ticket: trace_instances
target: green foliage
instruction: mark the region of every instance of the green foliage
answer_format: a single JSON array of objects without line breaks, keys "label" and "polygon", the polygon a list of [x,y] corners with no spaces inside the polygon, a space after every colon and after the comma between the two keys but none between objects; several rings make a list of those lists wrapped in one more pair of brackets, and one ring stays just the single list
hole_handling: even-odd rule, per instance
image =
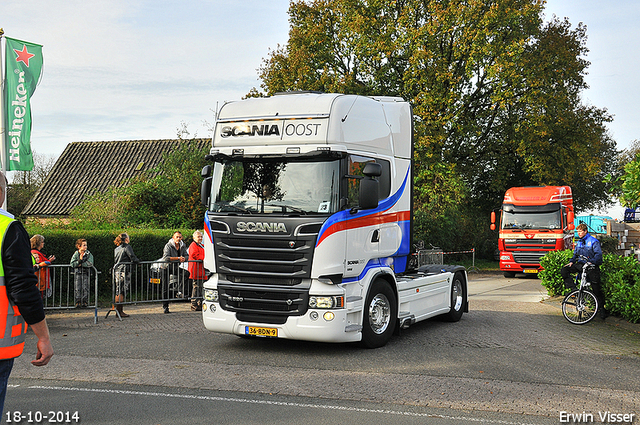
[{"label": "green foliage", "polygon": [[[413,219],[413,236],[414,242],[423,241],[428,249],[431,245],[439,247],[446,251],[466,251],[476,248],[476,258],[492,259],[498,243],[489,230],[485,217],[477,214],[469,207],[463,207],[450,209],[438,219],[432,219],[429,213],[422,211],[415,211]],[[449,256],[447,261],[457,262],[459,258],[471,258],[469,253],[456,257]]]},{"label": "green foliage", "polygon": [[640,154],[637,154],[634,160],[631,161],[624,166],[624,173],[621,178],[620,197],[620,201],[621,205],[630,208],[635,208],[640,205]]},{"label": "green foliage", "polygon": [[70,228],[87,230],[98,228],[102,229],[139,228],[172,228],[183,227],[194,228],[201,227],[205,209],[200,202],[200,171],[205,164],[204,157],[208,150],[199,148],[194,141],[184,141],[176,151],[165,153],[159,166],[121,187],[113,187],[102,193],[95,193],[72,211]]},{"label": "green foliage", "polygon": [[[605,307],[613,314],[618,315],[630,322],[635,323],[640,322],[640,263],[633,257],[624,257],[608,253],[603,255],[603,263],[600,267],[602,287],[605,295]],[[551,251],[541,259],[541,265],[545,268],[539,275],[542,285],[546,287],[549,295],[553,296],[562,295],[569,291],[565,289],[560,273],[562,266],[567,264],[572,255],[572,250],[564,251]]]},{"label": "green foliage", "polygon": [[547,288],[547,293],[551,296],[563,295],[569,291],[565,289],[563,280],[561,274],[561,268],[566,264],[567,264],[573,255],[573,251],[569,250],[564,250],[560,251],[551,251],[542,257],[540,261],[541,266],[545,269],[539,273],[539,277],[541,280],[541,284]]},{"label": "green foliage", "polygon": [[621,316],[631,322],[636,323],[640,321],[640,263],[633,257],[624,257],[611,254],[606,254],[603,258],[603,264],[601,268],[602,282],[606,300],[606,308],[612,313]]}]

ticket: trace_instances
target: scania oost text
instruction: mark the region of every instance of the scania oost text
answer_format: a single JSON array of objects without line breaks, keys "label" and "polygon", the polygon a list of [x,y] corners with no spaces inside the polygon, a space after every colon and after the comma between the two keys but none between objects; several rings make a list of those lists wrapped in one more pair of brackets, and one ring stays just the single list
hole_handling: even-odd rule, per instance
[{"label": "scania oost text", "polygon": [[219,111],[208,164],[204,167],[201,197],[207,208],[205,216],[205,267],[213,273],[204,286],[203,322],[208,330],[226,333],[328,342],[361,342],[369,348],[385,345],[394,333],[418,321],[437,316],[456,322],[468,308],[466,270],[459,266],[419,266],[413,252],[412,231],[412,113],[410,105],[400,98],[310,93],[296,93],[226,103]]},{"label": "scania oost text", "polygon": [[[572,249],[573,245],[574,213],[571,187],[567,186],[545,186],[543,187],[515,187],[507,190],[504,197],[501,212],[498,242],[500,270],[504,272],[505,277],[514,277],[515,273],[536,274],[542,269],[540,265],[540,258],[550,251]],[[491,212],[491,229],[495,231],[496,213]]]}]

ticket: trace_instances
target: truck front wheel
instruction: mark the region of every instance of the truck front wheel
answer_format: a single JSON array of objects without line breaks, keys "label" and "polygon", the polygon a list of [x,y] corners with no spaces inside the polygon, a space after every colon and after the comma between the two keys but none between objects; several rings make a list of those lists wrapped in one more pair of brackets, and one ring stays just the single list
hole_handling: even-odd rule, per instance
[{"label": "truck front wheel", "polygon": [[388,283],[382,279],[376,279],[371,286],[366,300],[363,323],[362,338],[362,344],[368,348],[377,348],[385,345],[390,339],[395,329],[397,318],[397,304],[395,294]]}]

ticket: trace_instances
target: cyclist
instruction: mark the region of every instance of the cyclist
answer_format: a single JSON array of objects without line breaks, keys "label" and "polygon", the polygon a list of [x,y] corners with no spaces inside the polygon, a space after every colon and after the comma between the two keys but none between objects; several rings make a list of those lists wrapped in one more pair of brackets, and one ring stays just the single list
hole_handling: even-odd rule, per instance
[{"label": "cyclist", "polygon": [[577,230],[579,239],[576,244],[573,257],[570,259],[569,263],[562,267],[561,273],[566,288],[575,289],[576,285],[572,275],[574,273],[581,272],[585,262],[584,257],[589,262],[595,265],[595,267],[587,271],[587,277],[591,285],[593,293],[597,297],[600,307],[600,316],[603,320],[608,316],[608,312],[604,309],[604,295],[601,288],[599,267],[602,263],[602,253],[600,241],[588,233],[588,229],[586,223],[581,223],[577,226]]}]

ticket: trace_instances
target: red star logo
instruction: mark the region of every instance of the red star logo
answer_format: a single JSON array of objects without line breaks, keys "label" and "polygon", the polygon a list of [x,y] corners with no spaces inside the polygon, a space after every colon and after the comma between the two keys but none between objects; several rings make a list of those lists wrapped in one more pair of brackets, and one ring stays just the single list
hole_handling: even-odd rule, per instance
[{"label": "red star logo", "polygon": [[28,53],[26,45],[23,45],[23,50],[21,51],[14,49],[13,48],[14,51],[17,55],[16,62],[23,62],[28,68],[29,66],[29,59],[35,56],[35,54]]}]

